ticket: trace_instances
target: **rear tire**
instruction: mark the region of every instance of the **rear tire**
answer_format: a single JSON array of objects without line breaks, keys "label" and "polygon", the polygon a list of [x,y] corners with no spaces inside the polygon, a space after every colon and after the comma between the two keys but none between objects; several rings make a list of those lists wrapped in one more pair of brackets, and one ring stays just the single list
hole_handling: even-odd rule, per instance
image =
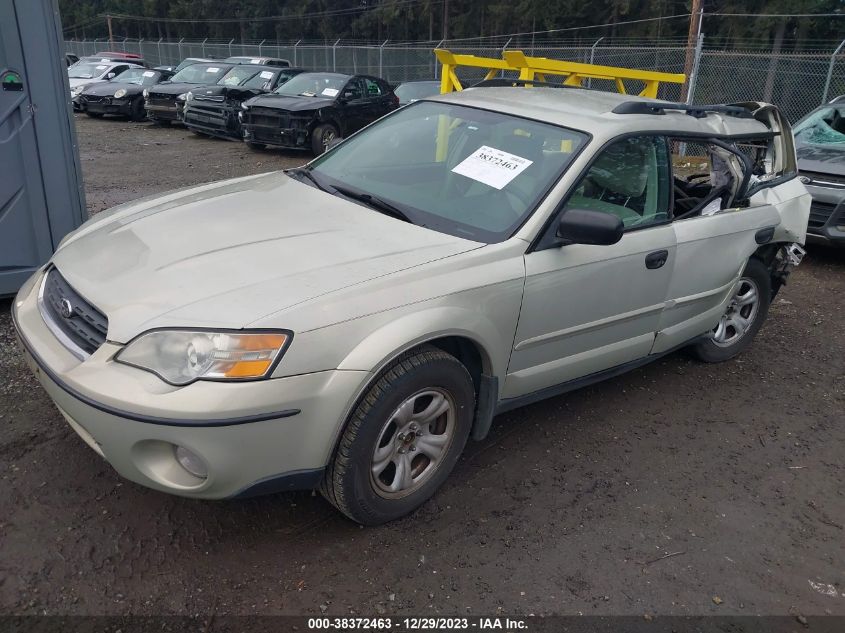
[{"label": "rear tire", "polygon": [[315,156],[318,156],[325,152],[329,143],[333,140],[338,137],[338,130],[333,124],[322,124],[315,127],[311,135],[311,141],[312,151]]},{"label": "rear tire", "polygon": [[726,361],[736,356],[749,347],[766,319],[772,296],[770,273],[764,263],[755,258],[750,258],[743,272],[738,287],[718,325],[714,328],[709,338],[690,347],[693,355],[703,362],[713,363]]},{"label": "rear tire", "polygon": [[103,117],[103,113],[97,113],[93,112],[85,111],[85,114],[89,117],[93,118],[98,119]]},{"label": "rear tire", "polygon": [[265,149],[266,149],[266,144],[256,143],[248,141],[246,141],[246,144],[248,148],[254,151],[261,151]]},{"label": "rear tire", "polygon": [[472,379],[464,366],[454,357],[433,346],[425,346],[404,354],[385,370],[369,389],[353,411],[321,483],[320,492],[333,505],[352,520],[365,525],[378,525],[410,513],[431,497],[449,475],[463,450],[473,422],[475,395]]}]

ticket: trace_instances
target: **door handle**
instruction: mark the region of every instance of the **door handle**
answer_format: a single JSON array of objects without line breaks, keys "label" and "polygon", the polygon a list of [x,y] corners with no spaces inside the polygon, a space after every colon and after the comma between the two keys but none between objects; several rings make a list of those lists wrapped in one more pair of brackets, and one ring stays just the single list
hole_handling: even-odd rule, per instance
[{"label": "door handle", "polygon": [[660,250],[648,254],[645,258],[645,264],[647,269],[657,269],[662,267],[668,259],[669,254],[668,250]]}]

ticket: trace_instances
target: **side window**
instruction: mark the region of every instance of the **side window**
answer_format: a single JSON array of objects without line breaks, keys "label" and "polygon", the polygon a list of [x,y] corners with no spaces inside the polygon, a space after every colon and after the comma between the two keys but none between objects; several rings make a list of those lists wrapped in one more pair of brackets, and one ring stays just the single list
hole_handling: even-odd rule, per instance
[{"label": "side window", "polygon": [[375,81],[368,78],[364,78],[364,82],[366,90],[366,95],[369,97],[377,97],[382,95],[382,91],[380,85]]},{"label": "side window", "polygon": [[344,94],[346,94],[348,99],[355,100],[363,98],[362,83],[361,78],[353,78],[348,82],[344,88]]},{"label": "side window", "polygon": [[668,154],[665,138],[658,136],[640,136],[627,138],[614,142],[602,151],[576,186],[574,194],[568,200],[565,209],[575,208],[599,211],[615,215],[621,219],[626,229],[638,228],[665,222],[669,219],[669,173]]},{"label": "side window", "polygon": [[672,150],[673,178],[673,217],[677,220],[712,215],[730,207],[733,203],[744,176],[745,167],[736,152],[742,151],[748,156],[752,150],[746,151],[734,145],[735,153],[712,143],[693,140],[672,139],[670,143]]}]

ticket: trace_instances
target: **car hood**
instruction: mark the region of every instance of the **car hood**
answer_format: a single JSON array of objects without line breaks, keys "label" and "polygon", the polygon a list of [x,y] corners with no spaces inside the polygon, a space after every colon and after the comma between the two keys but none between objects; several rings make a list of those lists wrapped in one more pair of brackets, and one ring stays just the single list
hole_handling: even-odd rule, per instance
[{"label": "car hood", "polygon": [[61,246],[52,261],[71,285],[109,318],[108,339],[122,343],[154,327],[210,327],[241,328],[268,315],[329,293],[482,246],[478,243],[412,225],[319,190],[278,172],[189,189],[128,204],[91,220]]},{"label": "car hood", "polygon": [[69,85],[71,89],[77,86],[82,85],[100,83],[105,83],[107,80],[94,78],[95,79],[77,78],[69,78]]},{"label": "car hood", "polygon": [[277,109],[294,112],[316,110],[328,106],[334,105],[334,99],[317,97],[309,97],[291,96],[272,94],[260,95],[246,101],[244,105],[251,106],[258,106]]},{"label": "car hood", "polygon": [[118,89],[125,89],[128,95],[134,95],[139,94],[143,91],[144,87],[137,84],[131,83],[117,82],[112,81],[108,82],[101,82],[84,89],[83,94],[98,96],[112,96]]},{"label": "car hood", "polygon": [[150,94],[157,94],[178,96],[179,95],[194,90],[205,85],[206,84],[179,82],[180,83],[162,82],[148,88]]},{"label": "car hood", "polygon": [[262,92],[267,92],[257,88],[243,88],[236,86],[229,86],[214,85],[210,86],[203,86],[192,90],[195,97],[199,97],[224,96],[230,99],[247,99]]},{"label": "car hood", "polygon": [[814,145],[798,145],[796,149],[799,171],[804,170],[812,172],[836,175],[845,176],[845,148],[837,148]]}]

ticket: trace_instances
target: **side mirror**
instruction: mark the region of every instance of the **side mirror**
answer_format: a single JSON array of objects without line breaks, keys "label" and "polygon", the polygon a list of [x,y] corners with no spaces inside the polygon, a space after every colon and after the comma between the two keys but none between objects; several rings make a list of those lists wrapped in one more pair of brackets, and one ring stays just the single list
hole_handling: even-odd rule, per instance
[{"label": "side mirror", "polygon": [[116,75],[114,72],[111,72],[106,75],[106,79],[109,80],[113,79]]},{"label": "side mirror", "polygon": [[347,90],[342,93],[341,98],[341,102],[346,102],[352,100],[356,98],[356,93],[351,90]]},{"label": "side mirror", "polygon": [[556,234],[560,238],[569,243],[596,245],[611,245],[620,241],[622,237],[624,228],[621,218],[608,213],[585,209],[569,209],[563,213],[560,219]]}]

